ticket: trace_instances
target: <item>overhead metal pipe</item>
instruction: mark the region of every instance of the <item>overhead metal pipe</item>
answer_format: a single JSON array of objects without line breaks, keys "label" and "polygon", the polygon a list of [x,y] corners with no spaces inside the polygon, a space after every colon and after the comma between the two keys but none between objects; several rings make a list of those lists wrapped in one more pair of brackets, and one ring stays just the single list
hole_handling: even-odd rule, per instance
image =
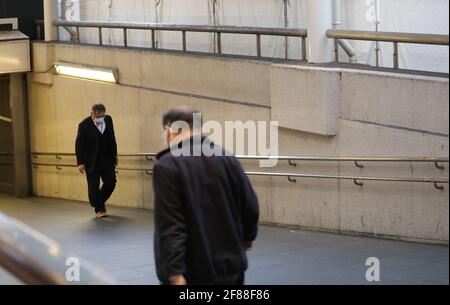
[{"label": "overhead metal pipe", "polygon": [[328,39],[327,39],[325,34],[328,29],[332,28],[333,12],[332,4],[331,0],[307,0],[307,18],[308,40],[308,61],[311,63],[327,63],[332,61],[332,42]]},{"label": "overhead metal pipe", "polygon": [[[333,0],[333,29],[340,29],[341,25],[342,25],[342,0]],[[346,53],[349,57],[349,62],[352,63],[356,63],[357,61],[356,56],[356,52],[349,42],[345,40],[339,38],[338,42],[338,46],[335,47],[341,46],[342,48]],[[338,53],[336,51],[336,57]],[[338,58],[335,59],[338,61]]]}]

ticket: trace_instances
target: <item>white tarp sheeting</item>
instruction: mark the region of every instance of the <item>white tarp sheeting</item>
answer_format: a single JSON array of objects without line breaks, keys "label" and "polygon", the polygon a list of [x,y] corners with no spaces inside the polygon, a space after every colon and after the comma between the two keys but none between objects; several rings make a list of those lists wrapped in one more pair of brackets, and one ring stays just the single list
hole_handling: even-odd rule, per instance
[{"label": "white tarp sheeting", "polygon": [[[69,20],[150,22],[169,23],[237,25],[279,27],[306,27],[306,0],[154,0],[66,0],[62,15]],[[449,35],[449,0],[343,0],[342,29],[367,30],[375,31],[377,22],[379,31],[443,34]],[[400,44],[400,67],[402,68],[444,72],[448,72],[448,47]],[[225,34],[222,38],[222,48],[224,53],[243,55],[256,55],[256,40],[255,36]],[[187,33],[187,46],[189,51],[214,51],[216,47],[213,34],[201,33]],[[284,58],[286,39],[279,37],[262,36],[262,56]],[[376,64],[376,42],[351,42],[357,52],[358,63]],[[157,39],[159,48],[172,49],[181,49],[181,32],[158,32]],[[151,32],[139,31],[130,31],[128,38],[130,46],[142,47],[151,45]],[[380,66],[392,67],[392,43],[380,43],[378,55]],[[104,30],[103,39],[105,44],[123,45],[123,33],[119,30]],[[298,59],[301,55],[299,39],[291,38],[288,41],[288,57]],[[95,29],[82,29],[81,34],[81,42],[98,43],[98,34]],[[345,60],[345,54],[341,53],[342,59]],[[285,2],[288,8],[285,12]]]}]

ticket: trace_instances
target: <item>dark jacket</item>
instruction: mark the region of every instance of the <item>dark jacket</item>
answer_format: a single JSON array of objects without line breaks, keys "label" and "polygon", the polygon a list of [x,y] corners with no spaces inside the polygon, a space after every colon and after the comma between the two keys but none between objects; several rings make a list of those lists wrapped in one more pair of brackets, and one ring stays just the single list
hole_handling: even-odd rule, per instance
[{"label": "dark jacket", "polygon": [[[248,178],[237,159],[232,156],[174,156],[168,149],[158,154],[153,175],[153,183],[155,195],[155,258],[158,277],[163,282],[167,282],[171,276],[183,274],[190,284],[203,284],[214,283],[231,276],[242,274],[248,267],[244,241],[252,241],[256,238],[259,213],[258,200]],[[225,152],[222,148],[216,146],[217,150]]]},{"label": "dark jacket", "polygon": [[[89,116],[79,124],[75,147],[77,160],[77,165],[85,164],[87,172],[92,171],[95,167],[100,145],[100,134],[91,117]],[[107,150],[107,154],[106,158],[111,161],[111,165],[115,165],[117,158],[117,143],[116,143],[114,127],[112,118],[109,115],[105,116],[106,129],[104,134],[106,138]]]}]

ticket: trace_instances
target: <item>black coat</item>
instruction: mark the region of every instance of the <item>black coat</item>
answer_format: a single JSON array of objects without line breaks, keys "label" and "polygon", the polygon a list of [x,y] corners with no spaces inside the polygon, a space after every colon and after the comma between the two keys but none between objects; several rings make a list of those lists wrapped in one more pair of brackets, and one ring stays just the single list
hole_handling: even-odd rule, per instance
[{"label": "black coat", "polygon": [[[85,164],[87,172],[92,171],[96,164],[96,160],[100,145],[100,141],[99,134],[100,134],[91,117],[90,116],[86,118],[79,124],[75,147],[77,160],[77,165]],[[113,165],[117,159],[117,143],[116,143],[114,127],[112,118],[108,114],[105,118],[106,127],[105,131],[107,139],[109,157],[111,158]]]},{"label": "black coat", "polygon": [[[256,238],[259,210],[257,197],[238,160],[232,156],[183,156],[175,157],[168,149],[158,155],[153,174],[153,183],[155,195],[155,233],[154,246],[157,275],[162,282],[167,282],[171,276],[183,274],[190,284],[214,283],[228,277],[242,274],[248,267],[244,241],[252,241]],[[215,148],[224,151],[219,146]]]}]

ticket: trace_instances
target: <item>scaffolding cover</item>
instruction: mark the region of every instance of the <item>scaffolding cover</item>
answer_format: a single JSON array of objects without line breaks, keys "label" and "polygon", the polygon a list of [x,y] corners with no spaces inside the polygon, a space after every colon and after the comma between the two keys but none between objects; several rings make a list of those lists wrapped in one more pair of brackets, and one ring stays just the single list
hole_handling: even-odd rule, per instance
[{"label": "scaffolding cover", "polygon": [[[61,0],[62,17],[71,20],[100,21],[119,21],[194,24],[206,24],[281,27],[306,27],[306,0],[133,0]],[[342,29],[440,34],[449,35],[449,0],[343,0]],[[399,44],[400,68],[424,70],[448,73],[448,46],[434,46],[407,44]],[[351,45],[356,49],[358,62],[375,65],[378,59],[380,66],[392,67],[392,43],[382,43],[368,42],[350,41]],[[262,36],[262,55],[270,57],[299,59],[301,55],[299,39]],[[254,36],[226,34],[222,38],[223,53],[243,55],[256,55],[256,41]],[[188,49],[191,51],[212,52],[217,48],[214,34],[202,33],[187,33]],[[181,33],[173,32],[158,32],[157,41],[158,48],[181,49]],[[130,31],[128,37],[130,46],[151,47],[151,34],[147,31]],[[104,42],[113,45],[122,45],[123,41],[122,30],[104,30]],[[99,36],[94,29],[81,29],[81,42],[96,43]],[[346,60],[345,54],[341,51],[342,60]]]}]

